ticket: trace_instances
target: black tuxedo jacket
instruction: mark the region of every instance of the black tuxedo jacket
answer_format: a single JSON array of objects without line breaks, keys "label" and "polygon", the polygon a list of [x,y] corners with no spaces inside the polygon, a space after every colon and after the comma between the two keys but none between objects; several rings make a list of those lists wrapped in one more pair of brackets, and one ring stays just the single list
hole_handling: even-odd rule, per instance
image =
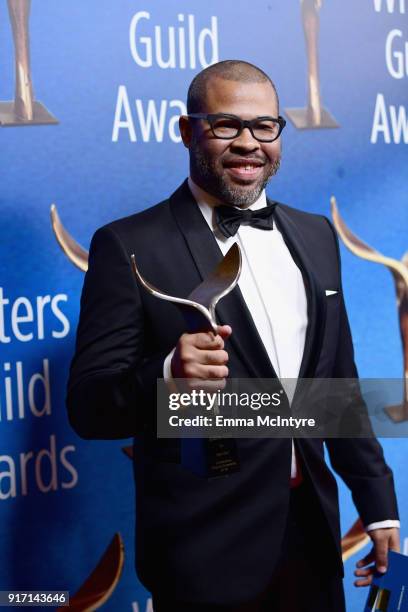
[{"label": "black tuxedo jacket", "polygon": [[[70,370],[67,403],[71,425],[82,438],[103,439],[134,437],[134,471],[137,487],[136,536],[136,560],[138,575],[147,588],[186,601],[229,603],[248,600],[266,587],[277,559],[288,509],[291,456],[291,439],[238,439],[241,471],[224,478],[209,480],[195,475],[180,465],[180,440],[158,440],[153,426],[156,409],[156,379],[163,376],[163,361],[185,330],[184,318],[173,304],[152,297],[137,284],[129,260],[133,252],[144,277],[165,292],[185,298],[203,280],[223,256],[185,181],[168,199],[144,211],[106,225],[95,233],[90,247],[89,268],[84,281],[75,355]],[[303,277],[308,301],[308,326],[300,377],[349,378],[357,376],[350,331],[342,294],[338,240],[327,218],[303,212],[277,203],[274,218]],[[348,485],[359,514],[365,524],[398,517],[392,473],[384,460],[381,447],[375,439],[326,439],[332,466]],[[216,308],[220,323],[232,325],[233,332],[227,343],[230,378],[277,377],[238,286]],[[324,459],[323,439],[297,439],[296,444],[304,470],[310,476],[330,529],[340,569],[341,561],[337,484]],[[325,296],[325,289],[338,290],[337,295]]]}]

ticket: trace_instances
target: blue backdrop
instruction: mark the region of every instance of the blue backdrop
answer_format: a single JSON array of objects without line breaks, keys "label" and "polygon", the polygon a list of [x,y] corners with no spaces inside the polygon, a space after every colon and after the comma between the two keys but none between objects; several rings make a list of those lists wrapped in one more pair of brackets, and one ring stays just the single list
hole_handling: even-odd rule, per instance
[{"label": "blue backdrop", "polygon": [[[137,581],[133,568],[134,498],[131,463],[120,450],[124,442],[84,442],[69,427],[64,406],[65,384],[74,341],[83,276],[60,251],[50,227],[49,206],[55,201],[66,228],[87,248],[94,229],[111,220],[149,207],[172,192],[187,175],[187,152],[179,142],[176,117],[183,111],[188,83],[203,66],[222,59],[239,58],[258,64],[276,81],[282,109],[305,105],[307,67],[299,1],[260,0],[194,3],[178,0],[135,2],[131,0],[33,1],[30,22],[32,72],[35,94],[59,120],[59,125],[0,129],[0,538],[1,544],[0,589],[63,589],[75,592],[93,568],[115,531],[122,532],[126,558],[122,577],[105,610],[145,610],[148,595]],[[388,255],[399,259],[408,248],[407,148],[408,60],[405,49],[408,31],[404,2],[389,0],[324,0],[320,14],[320,71],[323,102],[340,124],[340,129],[299,131],[289,123],[284,133],[282,168],[267,189],[271,197],[300,208],[329,215],[329,197],[335,193],[345,222],[367,242]],[[386,269],[358,259],[342,247],[344,285],[360,375],[367,377],[401,377],[402,359],[393,281]],[[407,441],[403,439],[383,440],[386,457],[394,471],[402,521],[402,538],[408,536]],[[0,4],[0,101],[14,96],[14,52],[6,1]],[[352,587],[355,556],[345,564],[348,611],[361,611],[368,591]],[[358,518],[348,492],[340,482],[343,532]],[[169,56],[169,37],[175,40],[174,57]]]}]

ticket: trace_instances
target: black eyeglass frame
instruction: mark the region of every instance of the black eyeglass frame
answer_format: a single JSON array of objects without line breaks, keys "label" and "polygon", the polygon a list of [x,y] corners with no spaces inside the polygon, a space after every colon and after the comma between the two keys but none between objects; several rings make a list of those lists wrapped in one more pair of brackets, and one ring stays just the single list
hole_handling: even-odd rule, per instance
[{"label": "black eyeglass frame", "polygon": [[[269,143],[273,142],[279,138],[286,124],[286,120],[280,115],[276,118],[269,116],[262,116],[249,120],[245,120],[233,114],[223,113],[208,114],[204,113],[191,113],[186,116],[191,119],[205,119],[209,122],[212,133],[215,138],[219,139],[232,140],[239,137],[246,126],[255,140],[261,142],[265,142]],[[253,127],[255,122],[268,120],[278,124],[279,126],[279,130],[277,136],[271,139],[261,139],[256,137],[253,131]],[[232,136],[219,136],[215,134],[213,123],[220,118],[236,119],[240,124],[236,135]]]}]

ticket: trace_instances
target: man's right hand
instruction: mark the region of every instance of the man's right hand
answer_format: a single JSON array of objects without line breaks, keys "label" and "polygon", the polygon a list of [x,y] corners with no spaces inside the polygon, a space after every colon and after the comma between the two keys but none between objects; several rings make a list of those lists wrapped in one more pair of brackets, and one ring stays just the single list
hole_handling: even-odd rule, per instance
[{"label": "man's right hand", "polygon": [[232,330],[230,326],[224,325],[217,328],[217,336],[212,331],[189,334],[191,333],[185,333],[180,337],[171,361],[171,368],[172,376],[176,379],[188,379],[183,382],[188,386],[195,387],[203,381],[209,381],[220,389],[224,388],[228,374],[228,354],[224,349],[224,340],[231,336]]}]

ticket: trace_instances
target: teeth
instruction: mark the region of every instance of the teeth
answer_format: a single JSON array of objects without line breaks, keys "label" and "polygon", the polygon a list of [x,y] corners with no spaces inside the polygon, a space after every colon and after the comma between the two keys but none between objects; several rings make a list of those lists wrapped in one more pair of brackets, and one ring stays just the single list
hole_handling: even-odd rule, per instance
[{"label": "teeth", "polygon": [[245,164],[247,165],[231,166],[234,167],[239,171],[248,172],[252,172],[258,168],[259,167],[251,164]]}]

